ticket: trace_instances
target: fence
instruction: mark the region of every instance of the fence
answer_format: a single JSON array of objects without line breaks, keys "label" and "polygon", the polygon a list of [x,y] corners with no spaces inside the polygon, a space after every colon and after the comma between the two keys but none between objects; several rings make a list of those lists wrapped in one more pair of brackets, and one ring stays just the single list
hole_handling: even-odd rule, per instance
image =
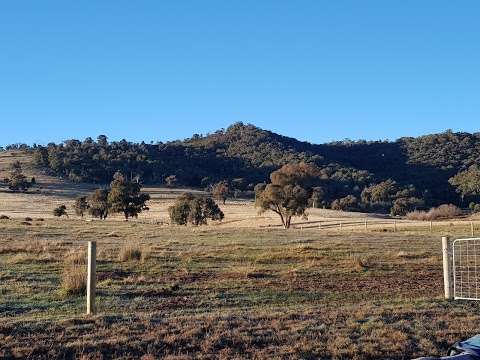
[{"label": "fence", "polygon": [[480,300],[480,238],[474,238],[456,239],[452,243],[448,237],[442,237],[443,266],[444,284],[445,298],[449,299],[464,300]]},{"label": "fence", "polygon": [[469,239],[458,239],[454,241],[452,245],[453,285],[453,295],[455,299],[474,300],[480,300],[480,238],[473,238]]}]

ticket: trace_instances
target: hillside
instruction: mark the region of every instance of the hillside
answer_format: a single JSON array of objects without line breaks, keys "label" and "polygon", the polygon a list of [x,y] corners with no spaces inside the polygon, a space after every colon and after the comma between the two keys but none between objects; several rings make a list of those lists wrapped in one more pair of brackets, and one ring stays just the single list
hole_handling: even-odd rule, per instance
[{"label": "hillside", "polygon": [[[106,137],[100,135],[96,141],[90,138],[83,140],[68,140],[61,144],[50,144],[29,149],[33,151],[36,166],[45,169],[58,176],[76,182],[88,182],[96,184],[108,183],[117,170],[131,177],[139,176],[145,184],[163,184],[169,176],[176,185],[203,188],[219,180],[229,180],[238,190],[251,190],[255,184],[268,180],[269,173],[285,164],[304,161],[316,164],[322,170],[317,183],[326,191],[327,206],[334,200],[351,194],[359,198],[362,190],[367,186],[388,179],[396,180],[399,187],[413,185],[416,197],[424,199],[427,206],[448,202],[461,205],[459,196],[448,182],[449,178],[472,165],[480,163],[480,134],[446,132],[414,138],[402,138],[392,142],[345,141],[318,145],[300,141],[249,125],[237,123],[224,130],[203,136],[198,134],[188,139],[156,144],[134,143],[125,141],[109,142]],[[474,198],[465,201],[478,201]]]}]

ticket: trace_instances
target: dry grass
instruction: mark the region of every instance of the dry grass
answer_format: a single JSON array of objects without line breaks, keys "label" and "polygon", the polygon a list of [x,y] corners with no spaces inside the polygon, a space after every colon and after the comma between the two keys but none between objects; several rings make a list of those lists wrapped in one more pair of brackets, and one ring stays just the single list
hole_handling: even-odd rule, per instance
[{"label": "dry grass", "polygon": [[138,243],[135,243],[131,244],[127,244],[122,247],[119,252],[119,261],[123,262],[132,261],[141,261],[146,259],[148,255],[148,251]]},{"label": "dry grass", "polygon": [[[10,264],[0,268],[0,340],[0,357],[9,357],[11,353],[23,358],[140,358],[145,355],[169,359],[263,358],[308,359],[358,359],[387,358],[397,360],[428,354],[439,354],[455,341],[476,333],[479,318],[476,306],[443,301],[442,294],[441,250],[439,237],[419,232],[410,235],[388,233],[343,233],[325,230],[236,230],[217,228],[170,227],[129,222],[85,222],[47,219],[41,226],[23,227],[18,219],[0,223],[0,262]],[[99,253],[104,253],[97,264],[99,316],[84,319],[85,260],[86,241],[96,240]],[[119,261],[117,248],[123,244],[131,244],[134,250],[141,249],[142,261]],[[51,261],[42,262],[40,254],[50,254]],[[120,237],[107,236],[113,232]]]},{"label": "dry grass", "polygon": [[74,265],[78,266],[82,265],[86,265],[87,261],[87,257],[86,252],[84,249],[72,249],[67,252],[64,256],[64,261],[66,265]]},{"label": "dry grass", "polygon": [[85,266],[73,265],[66,265],[62,273],[61,288],[60,290],[63,295],[68,296],[78,296],[86,294],[87,278],[87,270]]}]

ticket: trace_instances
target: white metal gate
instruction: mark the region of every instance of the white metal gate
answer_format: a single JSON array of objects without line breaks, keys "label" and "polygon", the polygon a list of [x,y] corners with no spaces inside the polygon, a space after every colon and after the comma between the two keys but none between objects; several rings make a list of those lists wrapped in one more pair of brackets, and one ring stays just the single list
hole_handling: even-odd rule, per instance
[{"label": "white metal gate", "polygon": [[468,239],[458,239],[453,242],[453,278],[454,298],[456,299],[471,300],[480,300],[480,238],[470,238]]}]

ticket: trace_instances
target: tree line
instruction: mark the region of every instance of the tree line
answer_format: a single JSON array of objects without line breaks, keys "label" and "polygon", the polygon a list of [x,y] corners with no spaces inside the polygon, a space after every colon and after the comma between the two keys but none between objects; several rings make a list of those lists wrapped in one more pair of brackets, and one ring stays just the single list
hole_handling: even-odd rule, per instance
[{"label": "tree line", "polygon": [[[60,144],[27,147],[33,154],[36,165],[56,175],[74,181],[105,185],[111,182],[115,173],[119,170],[130,181],[139,181],[146,184],[159,184],[200,188],[213,192],[218,200],[250,191],[253,195],[256,184],[269,182],[271,173],[289,164],[305,163],[316,167],[313,189],[308,206],[359,211],[375,211],[400,214],[411,208],[428,208],[445,203],[450,203],[464,207],[480,203],[480,192],[466,190],[474,171],[470,169],[480,165],[480,134],[446,132],[414,138],[402,138],[396,141],[355,141],[347,140],[320,145],[316,145],[286,137],[249,125],[237,123],[224,130],[203,136],[197,134],[188,139],[164,143],[132,143],[125,140],[110,142],[103,134],[95,140],[88,138],[83,141],[68,140]],[[14,148],[25,150],[25,145],[15,145]]]}]

